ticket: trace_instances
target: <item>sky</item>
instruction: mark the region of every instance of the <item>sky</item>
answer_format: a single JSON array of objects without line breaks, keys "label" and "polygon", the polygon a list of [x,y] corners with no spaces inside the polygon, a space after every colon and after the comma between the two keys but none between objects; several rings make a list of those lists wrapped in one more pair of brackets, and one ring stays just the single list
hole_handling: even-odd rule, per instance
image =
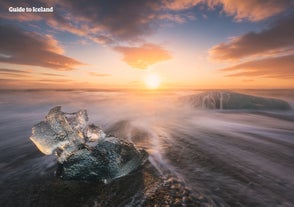
[{"label": "sky", "polygon": [[[88,89],[223,89],[294,88],[294,1],[288,0],[248,0],[244,1],[228,0],[61,0],[0,0],[0,89],[75,89],[79,88]],[[53,12],[11,12],[15,7],[32,8],[53,8]]]}]

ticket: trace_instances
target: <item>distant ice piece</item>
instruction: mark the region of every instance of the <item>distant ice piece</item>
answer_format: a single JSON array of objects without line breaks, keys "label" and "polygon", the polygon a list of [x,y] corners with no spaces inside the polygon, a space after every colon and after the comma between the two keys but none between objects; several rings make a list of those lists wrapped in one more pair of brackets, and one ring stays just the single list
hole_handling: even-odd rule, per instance
[{"label": "distant ice piece", "polygon": [[181,101],[188,103],[196,108],[205,109],[230,109],[259,110],[291,110],[291,106],[285,101],[277,99],[261,97],[244,94],[234,92],[224,91],[209,91],[211,92],[206,92],[195,95],[191,95],[187,96],[181,98]]},{"label": "distant ice piece", "polygon": [[81,110],[75,113],[66,113],[61,111],[61,107],[58,106],[50,110],[44,121],[40,122],[32,128],[32,134],[30,138],[42,153],[49,155],[54,153],[57,157],[58,162],[60,163],[59,176],[65,179],[88,180],[99,180],[107,183],[116,178],[124,176],[136,169],[140,166],[144,164],[148,157],[148,153],[142,149],[136,149],[134,145],[118,138],[106,135],[100,128],[92,124],[87,126],[88,119],[87,110]]}]

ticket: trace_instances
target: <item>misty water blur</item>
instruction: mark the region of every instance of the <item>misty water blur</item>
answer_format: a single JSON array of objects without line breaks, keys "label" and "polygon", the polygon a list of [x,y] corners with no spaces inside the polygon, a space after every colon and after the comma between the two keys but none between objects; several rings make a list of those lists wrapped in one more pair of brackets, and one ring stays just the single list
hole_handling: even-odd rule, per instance
[{"label": "misty water blur", "polygon": [[[138,146],[146,149],[150,155],[149,159],[159,172],[164,173],[167,169],[183,180],[192,190],[201,192],[220,205],[242,206],[246,205],[263,206],[294,206],[294,162],[294,110],[286,111],[213,110],[198,110],[187,104],[179,101],[179,97],[186,95],[197,94],[202,91],[146,92],[102,91],[55,91],[1,91],[0,104],[0,147],[1,155],[0,162],[1,174],[0,185],[17,186],[19,182],[23,182],[37,176],[42,176],[55,166],[55,158],[51,156],[43,156],[29,140],[32,126],[42,120],[50,108],[59,105],[63,107],[63,111],[72,112],[82,109],[87,109],[91,123],[98,125],[107,133],[132,141]],[[294,90],[248,90],[239,92],[260,96],[278,98],[285,100],[294,108]]]}]

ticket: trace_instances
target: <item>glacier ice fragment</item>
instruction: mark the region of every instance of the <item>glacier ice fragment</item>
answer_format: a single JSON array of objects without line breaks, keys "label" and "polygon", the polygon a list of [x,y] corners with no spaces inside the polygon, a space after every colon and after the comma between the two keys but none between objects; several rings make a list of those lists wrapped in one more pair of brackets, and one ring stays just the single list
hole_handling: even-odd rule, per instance
[{"label": "glacier ice fragment", "polygon": [[221,109],[225,110],[228,109],[232,109],[237,110],[235,109],[256,110],[291,110],[291,106],[285,101],[278,99],[261,97],[233,92],[227,91],[210,91],[204,92],[196,95],[192,95],[186,96],[181,98],[181,100],[190,104],[195,108],[206,109]]},{"label": "glacier ice fragment", "polygon": [[61,111],[61,107],[58,106],[51,109],[45,118],[46,119],[32,127],[32,134],[30,138],[40,151],[46,155],[55,154],[59,163],[58,175],[64,179],[87,180],[98,180],[107,183],[116,178],[124,176],[135,170],[139,167],[144,164],[148,157],[148,153],[142,149],[137,149],[133,144],[112,136],[108,136],[102,131],[100,127],[93,125],[95,124],[88,125],[88,116],[86,110],[81,110],[75,113],[66,113]]}]

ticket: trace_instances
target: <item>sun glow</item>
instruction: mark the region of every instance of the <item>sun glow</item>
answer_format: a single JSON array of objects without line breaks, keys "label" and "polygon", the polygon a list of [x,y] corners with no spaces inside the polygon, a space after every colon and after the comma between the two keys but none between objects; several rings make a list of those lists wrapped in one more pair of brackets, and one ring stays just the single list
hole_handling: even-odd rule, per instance
[{"label": "sun glow", "polygon": [[159,87],[160,83],[160,79],[158,75],[156,74],[150,74],[146,76],[145,79],[145,83],[147,88],[152,89],[157,89]]}]

